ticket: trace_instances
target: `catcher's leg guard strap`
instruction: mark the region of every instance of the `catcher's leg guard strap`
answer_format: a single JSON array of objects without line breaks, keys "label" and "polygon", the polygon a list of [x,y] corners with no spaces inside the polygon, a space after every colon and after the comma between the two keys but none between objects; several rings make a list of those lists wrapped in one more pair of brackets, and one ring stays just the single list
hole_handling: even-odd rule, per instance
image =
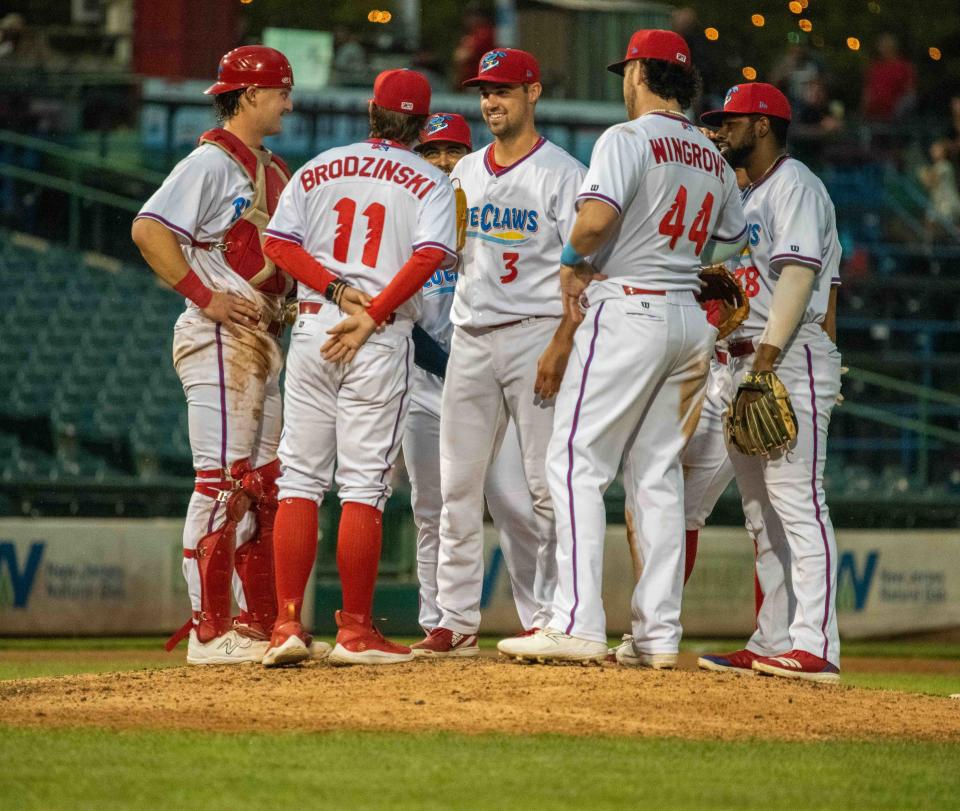
[{"label": "catcher's leg guard strap", "polygon": [[278,506],[276,480],[281,472],[278,459],[251,472],[259,477],[261,489],[261,497],[255,509],[257,524],[255,536],[236,548],[235,563],[237,572],[243,586],[247,609],[238,619],[239,631],[247,627],[256,635],[269,634],[276,618],[277,611],[274,574],[273,535],[274,523]]}]

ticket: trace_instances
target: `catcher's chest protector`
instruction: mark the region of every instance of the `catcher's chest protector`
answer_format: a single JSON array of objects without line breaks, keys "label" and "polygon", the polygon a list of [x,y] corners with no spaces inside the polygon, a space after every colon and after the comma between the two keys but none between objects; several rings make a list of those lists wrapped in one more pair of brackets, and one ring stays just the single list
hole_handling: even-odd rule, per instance
[{"label": "catcher's chest protector", "polygon": [[195,243],[195,247],[223,251],[225,261],[235,272],[260,291],[271,294],[284,294],[286,287],[287,279],[264,254],[262,248],[263,232],[276,208],[279,197],[290,177],[289,168],[276,156],[269,152],[269,165],[265,163],[238,138],[224,129],[216,128],[203,134],[198,142],[212,144],[221,149],[238,165],[249,178],[254,188],[254,198],[226,233],[221,243]]}]

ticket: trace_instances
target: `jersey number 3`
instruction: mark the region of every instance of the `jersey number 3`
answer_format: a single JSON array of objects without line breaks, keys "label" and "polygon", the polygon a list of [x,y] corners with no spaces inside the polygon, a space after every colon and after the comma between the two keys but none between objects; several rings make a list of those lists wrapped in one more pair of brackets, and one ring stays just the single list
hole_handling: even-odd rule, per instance
[{"label": "jersey number 3", "polygon": [[501,283],[506,284],[513,282],[518,278],[519,272],[516,264],[519,259],[519,253],[513,252],[504,252],[502,256],[504,263],[504,269],[508,272],[504,275],[500,276]]},{"label": "jersey number 3", "polygon": [[[370,203],[361,214],[367,219],[367,232],[361,259],[362,264],[371,268],[376,268],[382,237],[386,213],[385,207],[379,203]],[[333,208],[338,213],[333,251],[334,260],[347,264],[350,244],[356,212],[356,202],[350,198],[341,198]]]},{"label": "jersey number 3", "polygon": [[[681,184],[673,203],[659,224],[659,232],[665,236],[670,237],[669,248],[674,250],[678,241],[683,235],[686,228],[684,221],[687,202],[687,188]],[[688,239],[695,244],[695,256],[700,255],[708,238],[708,226],[714,202],[714,195],[708,192],[705,197],[697,214],[690,228]]]}]

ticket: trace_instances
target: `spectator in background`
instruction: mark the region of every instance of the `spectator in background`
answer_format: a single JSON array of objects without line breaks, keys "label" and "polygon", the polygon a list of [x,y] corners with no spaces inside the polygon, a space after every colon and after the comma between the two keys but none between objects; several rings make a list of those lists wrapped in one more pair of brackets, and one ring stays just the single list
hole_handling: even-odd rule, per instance
[{"label": "spectator in background", "polygon": [[770,82],[783,91],[795,109],[802,106],[807,85],[811,82],[824,79],[824,66],[820,57],[804,42],[791,45],[770,72]]},{"label": "spectator in background", "polygon": [[844,111],[842,102],[830,100],[827,85],[821,77],[817,76],[810,79],[805,83],[800,97],[794,107],[794,134],[810,137],[826,136],[842,128]]},{"label": "spectator in background", "polygon": [[866,73],[862,103],[864,119],[875,122],[891,122],[899,120],[906,114],[912,111],[916,103],[916,71],[912,64],[900,54],[898,41],[893,34],[883,34],[878,39],[876,44],[877,56],[871,61]]},{"label": "spectator in background", "polygon": [[340,25],[334,32],[333,83],[340,86],[360,86],[367,87],[370,83],[370,71],[365,50],[354,32]]},{"label": "spectator in background", "polygon": [[960,169],[960,95],[953,95],[950,100],[950,111],[951,121],[949,127],[947,138],[947,147],[950,159],[952,160],[956,168]]},{"label": "spectator in background", "polygon": [[711,109],[722,107],[723,97],[717,94],[725,93],[728,83],[724,80],[722,86],[717,86],[718,79],[722,80],[723,66],[719,59],[718,46],[706,39],[696,10],[689,6],[675,9],[671,15],[671,29],[685,39],[691,54],[691,60],[701,74],[703,87],[699,101],[695,102],[696,109],[692,112],[697,114],[703,109]]},{"label": "spectator in background", "polygon": [[931,165],[922,167],[919,171],[919,178],[928,191],[929,201],[926,217],[926,227],[928,239],[932,240],[956,228],[960,221],[960,194],[958,190],[955,169],[948,156],[948,139],[942,139],[933,143],[930,148]]},{"label": "spectator in background", "polygon": [[27,26],[25,18],[19,13],[10,13],[0,18],[0,65],[22,67],[43,65],[45,58],[48,53],[42,41]]},{"label": "spectator in background", "polygon": [[495,31],[491,19],[474,3],[469,3],[465,9],[464,20],[465,34],[460,40],[453,54],[455,90],[462,91],[462,83],[475,75],[477,66],[484,54],[495,47]]}]

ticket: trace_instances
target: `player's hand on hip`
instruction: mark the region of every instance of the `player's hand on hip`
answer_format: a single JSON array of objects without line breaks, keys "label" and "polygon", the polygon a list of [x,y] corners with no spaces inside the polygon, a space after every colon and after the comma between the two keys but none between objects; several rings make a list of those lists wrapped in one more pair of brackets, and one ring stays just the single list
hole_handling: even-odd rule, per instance
[{"label": "player's hand on hip", "polygon": [[367,294],[356,288],[348,286],[344,289],[339,304],[340,309],[348,315],[355,315],[365,310],[372,300]]},{"label": "player's hand on hip", "polygon": [[261,315],[260,308],[253,302],[235,293],[213,292],[210,302],[207,307],[202,309],[203,314],[208,318],[223,325],[234,337],[239,335],[238,326],[256,329],[259,323]]},{"label": "player's hand on hip", "polygon": [[534,393],[544,400],[552,399],[558,393],[573,345],[572,341],[567,341],[554,337],[538,360],[537,371]]},{"label": "player's hand on hip", "polygon": [[598,281],[607,280],[607,276],[597,271],[593,266],[585,261],[575,266],[561,265],[560,269],[561,289],[564,295],[576,299],[580,297],[592,281]]},{"label": "player's hand on hip", "polygon": [[322,357],[329,362],[347,364],[354,358],[357,352],[367,340],[377,329],[377,323],[363,310],[356,315],[352,315],[329,330],[328,334],[332,336],[321,348]]}]

